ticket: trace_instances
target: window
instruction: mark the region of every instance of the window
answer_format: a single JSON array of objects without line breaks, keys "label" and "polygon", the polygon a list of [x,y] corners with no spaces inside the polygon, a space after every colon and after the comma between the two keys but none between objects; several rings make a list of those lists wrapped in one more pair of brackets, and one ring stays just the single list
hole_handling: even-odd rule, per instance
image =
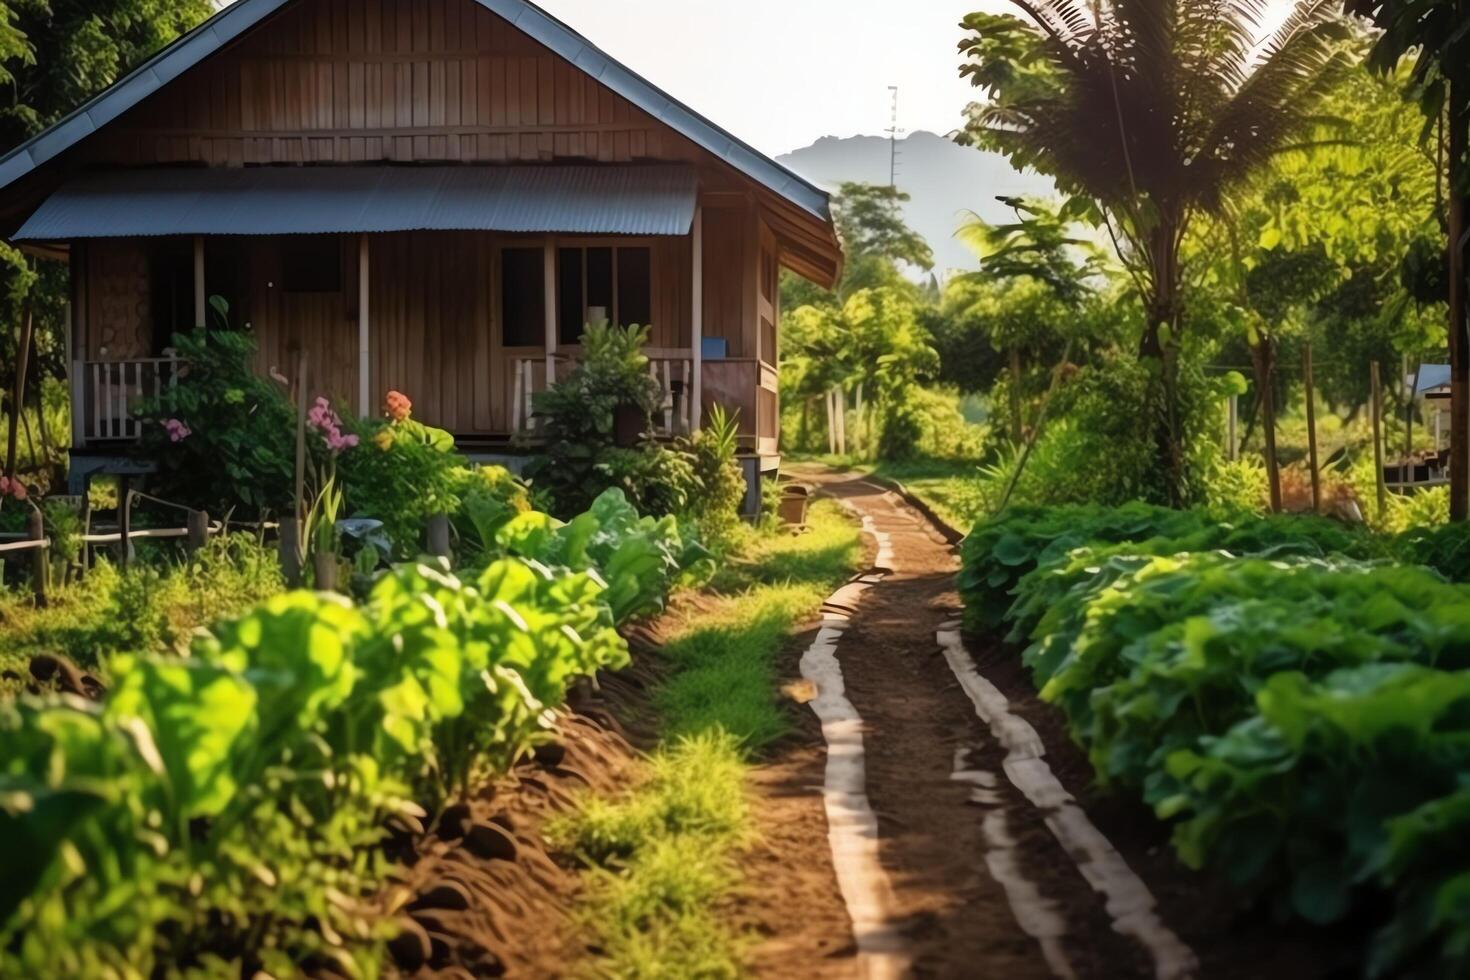
[{"label": "window", "polygon": [[339,293],[342,289],[342,248],[338,236],[326,234],[294,236],[283,239],[281,247],[282,273],[282,287],[286,293]]},{"label": "window", "polygon": [[162,239],[154,242],[149,255],[150,287],[150,310],[153,328],[152,351],[157,352],[171,345],[175,334],[187,332],[195,327],[193,252],[192,241],[187,239]]},{"label": "window", "polygon": [[652,319],[651,250],[645,246],[561,247],[558,251],[558,326],[559,342],[564,345],[578,344],[587,323],[605,320],[621,325],[649,325]]},{"label": "window", "polygon": [[501,253],[502,341],[508,347],[541,346],[545,344],[545,274],[543,249],[538,248],[504,248]]},{"label": "window", "polygon": [[[251,250],[248,240],[234,237],[210,237],[205,239],[205,290],[208,297],[220,296],[229,306],[228,326],[233,329],[243,329],[251,320],[250,297],[251,267]],[[218,327],[221,322],[217,313],[212,308],[206,314],[208,327]]]}]

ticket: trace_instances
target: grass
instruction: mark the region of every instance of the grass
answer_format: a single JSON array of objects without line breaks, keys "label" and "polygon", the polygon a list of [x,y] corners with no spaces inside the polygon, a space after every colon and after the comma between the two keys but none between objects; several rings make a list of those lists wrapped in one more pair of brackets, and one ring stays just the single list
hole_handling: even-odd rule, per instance
[{"label": "grass", "polygon": [[808,533],[750,532],[699,602],[684,602],[664,651],[671,671],[653,697],[662,724],[663,744],[652,755],[645,780],[619,800],[586,798],[578,812],[552,826],[553,839],[589,864],[588,887],[580,912],[583,923],[597,937],[598,961],[589,973],[601,977],[734,977],[742,974],[742,939],[719,920],[720,904],[740,880],[736,858],[752,835],[745,795],[746,770],[755,756],[790,729],[779,698],[776,662],[795,629],[817,613],[823,600],[856,571],[861,559],[858,531],[831,502],[819,501],[812,508]]},{"label": "grass", "polygon": [[[53,591],[46,609],[36,608],[28,588],[0,592],[0,668],[26,677],[30,656],[39,653],[63,654],[85,669],[101,668],[113,652],[183,648],[194,630],[237,612],[284,588],[275,551],[242,534],[215,539],[190,561],[155,560],[136,564],[125,573],[102,560],[81,581]],[[14,696],[23,682],[0,680],[0,697]]]},{"label": "grass", "polygon": [[977,522],[988,513],[987,499],[979,480],[979,465],[978,461],[947,458],[925,458],[899,462],[859,460],[853,457],[819,456],[803,458],[843,472],[854,471],[868,473],[900,482],[952,526],[965,533]]}]

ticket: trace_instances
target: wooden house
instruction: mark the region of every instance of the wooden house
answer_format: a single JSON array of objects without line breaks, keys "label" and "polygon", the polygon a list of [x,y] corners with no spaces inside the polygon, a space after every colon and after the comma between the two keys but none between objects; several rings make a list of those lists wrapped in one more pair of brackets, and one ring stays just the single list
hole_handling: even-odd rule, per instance
[{"label": "wooden house", "polygon": [[238,0],[57,124],[0,159],[0,235],[33,252],[70,263],[74,470],[81,474],[122,456],[140,428],[129,412],[137,397],[168,385],[178,367],[168,348],[173,333],[207,323],[207,296],[224,296],[235,328],[254,332],[260,371],[290,375],[305,352],[311,389],[372,414],[390,388],[410,394],[419,420],[452,431],[467,450],[491,451],[527,434],[529,398],[576,360],[583,324],[597,318],[650,325],[652,369],[665,389],[665,432],[695,427],[715,402],[738,411],[748,469],[772,469],[778,457],[779,270],[784,267],[825,286],[836,282],[843,262],[826,194],[648,83],[526,0]]}]

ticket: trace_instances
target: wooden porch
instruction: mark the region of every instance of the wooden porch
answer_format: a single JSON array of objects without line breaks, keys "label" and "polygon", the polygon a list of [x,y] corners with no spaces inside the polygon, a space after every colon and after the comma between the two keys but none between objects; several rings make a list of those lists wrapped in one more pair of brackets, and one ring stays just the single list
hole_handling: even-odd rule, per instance
[{"label": "wooden porch", "polygon": [[[387,390],[401,390],[413,400],[416,419],[452,431],[467,447],[536,442],[533,396],[576,366],[582,324],[602,319],[647,323],[651,330],[648,367],[663,394],[654,434],[670,438],[694,432],[715,403],[738,415],[743,452],[770,457],[778,452],[776,244],[747,211],[714,207],[698,211],[690,235],[664,237],[543,235],[461,232],[100,240],[73,243],[73,445],[79,452],[114,451],[142,434],[135,412],[142,399],[165,392],[188,368],[165,345],[166,338],[206,321],[217,327],[206,298],[220,294],[231,304],[230,329],[248,329],[256,339],[258,374],[287,382],[305,356],[309,391],[364,416],[378,413]],[[707,250],[704,236],[707,223],[719,231]]]}]

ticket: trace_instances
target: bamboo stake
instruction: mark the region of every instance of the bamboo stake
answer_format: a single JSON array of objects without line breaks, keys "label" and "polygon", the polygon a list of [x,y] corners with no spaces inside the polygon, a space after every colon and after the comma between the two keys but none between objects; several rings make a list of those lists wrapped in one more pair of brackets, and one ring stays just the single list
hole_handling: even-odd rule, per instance
[{"label": "bamboo stake", "polygon": [[29,351],[33,329],[33,316],[28,298],[17,353],[17,362],[8,423],[7,448],[5,475],[13,480],[16,470],[16,462],[18,425],[23,412],[22,399],[25,386],[28,366]]},{"label": "bamboo stake", "polygon": [[298,411],[295,461],[294,512],[298,527],[304,519],[303,508],[305,489],[305,445],[307,406],[307,356],[304,348],[299,354],[297,385],[297,407]]},{"label": "bamboo stake", "polygon": [[1311,480],[1313,512],[1320,513],[1322,504],[1315,408],[1312,350],[1311,344],[1308,340],[1303,346],[1303,372],[1306,402],[1306,412]]},{"label": "bamboo stake", "polygon": [[1372,419],[1378,512],[1379,521],[1382,520],[1386,510],[1386,486],[1384,470],[1381,423],[1382,407],[1382,398],[1379,363],[1375,361],[1371,365]]},{"label": "bamboo stake", "polygon": [[[49,549],[43,545],[32,549],[32,574],[35,602],[38,607],[44,608],[48,605]],[[28,519],[28,536],[32,541],[45,541],[44,519],[40,509],[32,509]]]}]

